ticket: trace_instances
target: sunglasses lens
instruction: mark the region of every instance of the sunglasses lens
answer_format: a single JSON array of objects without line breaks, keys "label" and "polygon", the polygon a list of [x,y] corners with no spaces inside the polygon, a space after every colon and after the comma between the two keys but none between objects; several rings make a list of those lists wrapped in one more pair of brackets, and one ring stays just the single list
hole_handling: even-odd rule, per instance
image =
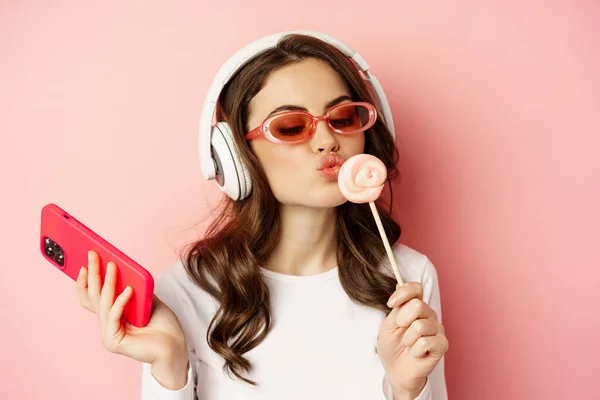
[{"label": "sunglasses lens", "polygon": [[272,121],[269,126],[269,130],[273,136],[282,141],[287,142],[292,142],[300,140],[308,135],[312,121],[309,116],[301,114],[284,114]]},{"label": "sunglasses lens", "polygon": [[[375,114],[373,109],[363,105],[355,103],[349,103],[335,108],[329,113],[329,123],[331,128],[338,133],[354,133],[366,130],[373,125],[375,118]],[[303,141],[309,136],[311,127],[314,119],[308,114],[300,112],[291,112],[282,114],[273,118],[266,128],[272,136],[281,141],[290,143]]]},{"label": "sunglasses lens", "polygon": [[369,109],[363,105],[350,104],[338,107],[329,115],[329,121],[332,127],[342,133],[354,132],[366,129],[370,126],[370,116]]}]

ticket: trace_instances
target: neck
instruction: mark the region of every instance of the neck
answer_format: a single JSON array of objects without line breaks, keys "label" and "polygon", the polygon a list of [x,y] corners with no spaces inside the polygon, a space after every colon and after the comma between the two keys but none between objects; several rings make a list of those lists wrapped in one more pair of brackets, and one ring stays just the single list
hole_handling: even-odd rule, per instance
[{"label": "neck", "polygon": [[336,208],[326,208],[322,209],[285,205],[281,204],[280,209],[281,231],[279,243],[269,257],[264,266],[267,269],[284,274],[304,276],[313,275],[325,272],[337,266],[336,253]]}]

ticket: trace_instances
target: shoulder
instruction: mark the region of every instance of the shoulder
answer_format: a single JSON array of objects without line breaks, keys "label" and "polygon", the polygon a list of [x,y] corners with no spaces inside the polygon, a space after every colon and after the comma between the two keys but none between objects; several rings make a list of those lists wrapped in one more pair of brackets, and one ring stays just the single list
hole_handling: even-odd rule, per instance
[{"label": "shoulder", "polygon": [[174,263],[168,266],[159,273],[155,283],[155,294],[166,303],[189,303],[190,306],[192,303],[205,302],[208,298],[212,304],[214,301],[210,295],[201,288],[190,278],[182,260],[179,259]]},{"label": "shoulder", "polygon": [[[435,283],[437,284],[438,277],[436,268],[431,261],[428,256],[404,244],[397,243],[392,249],[399,272],[405,282]],[[391,265],[387,256],[386,256],[381,263],[380,267],[384,273],[388,274],[393,277],[394,275]]]},{"label": "shoulder", "polygon": [[202,327],[198,325],[205,320],[209,322],[217,308],[217,303],[210,295],[201,288],[189,277],[183,261],[179,260],[165,268],[156,276],[154,294],[170,308],[174,312],[182,326],[186,336],[198,331]]},{"label": "shoulder", "polygon": [[155,280],[155,295],[168,305],[171,308],[178,308],[178,303],[184,302],[191,297],[190,289],[193,285],[193,283],[188,276],[182,261],[178,259],[178,261],[164,268],[157,276]]},{"label": "shoulder", "polygon": [[[440,321],[442,317],[441,302],[441,296],[437,271],[429,257],[422,253],[403,244],[397,244],[392,248],[400,274],[405,282],[418,282],[422,284],[423,288],[423,300],[429,304],[436,312]],[[389,275],[393,278],[395,277],[387,255],[381,264],[382,272]]]}]

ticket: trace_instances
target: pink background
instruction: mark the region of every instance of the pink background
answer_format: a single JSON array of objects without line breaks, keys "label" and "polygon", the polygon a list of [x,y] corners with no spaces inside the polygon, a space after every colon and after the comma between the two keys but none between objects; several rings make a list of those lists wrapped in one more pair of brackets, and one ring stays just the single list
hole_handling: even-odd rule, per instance
[{"label": "pink background", "polygon": [[600,291],[598,251],[600,188],[600,36],[598,3],[590,1],[304,1],[305,7],[282,1],[218,2],[74,1],[0,2],[0,107],[2,216],[0,286],[0,399],[126,399],[139,397],[140,365],[102,349],[96,319],[78,305],[74,284],[44,261],[38,250],[39,210],[45,203],[56,202],[156,274],[175,261],[178,247],[202,233],[209,208],[221,195],[215,184],[202,182],[197,156],[197,125],[203,97],[217,69],[235,50],[259,36],[286,29],[312,29],[326,31],[350,43],[369,62],[387,92],[398,124],[402,177],[397,207],[404,231],[403,242],[428,255],[439,269],[445,324],[451,345],[447,358],[447,383],[452,399],[600,399],[596,374],[599,345],[600,314],[592,303]]}]

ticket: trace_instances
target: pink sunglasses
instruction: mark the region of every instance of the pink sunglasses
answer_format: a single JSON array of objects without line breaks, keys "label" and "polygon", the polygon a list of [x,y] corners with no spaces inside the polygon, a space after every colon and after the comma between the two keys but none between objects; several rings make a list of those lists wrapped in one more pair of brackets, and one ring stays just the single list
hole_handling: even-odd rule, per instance
[{"label": "pink sunglasses", "polygon": [[272,142],[289,144],[298,143],[308,140],[314,134],[318,122],[324,120],[332,131],[339,134],[353,134],[365,131],[374,125],[377,118],[376,108],[372,104],[365,102],[351,102],[337,105],[329,110],[325,115],[316,117],[306,111],[289,111],[276,114],[267,118],[256,128],[244,135],[247,140],[255,139],[261,136]]}]

